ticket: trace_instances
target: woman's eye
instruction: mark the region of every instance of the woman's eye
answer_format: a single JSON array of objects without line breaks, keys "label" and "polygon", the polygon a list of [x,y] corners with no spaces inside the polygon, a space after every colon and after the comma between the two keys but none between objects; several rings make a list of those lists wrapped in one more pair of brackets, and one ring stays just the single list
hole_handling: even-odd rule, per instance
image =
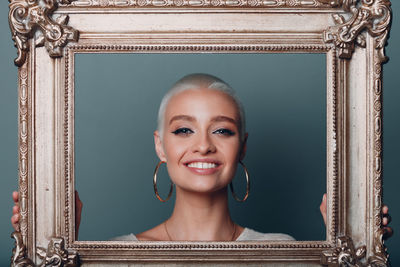
[{"label": "woman's eye", "polygon": [[231,136],[235,135],[235,132],[232,131],[228,129],[222,128],[223,129],[219,129],[213,132],[214,133],[223,135],[227,136]]},{"label": "woman's eye", "polygon": [[180,128],[172,132],[173,134],[178,135],[188,135],[194,132],[191,129],[187,128]]}]

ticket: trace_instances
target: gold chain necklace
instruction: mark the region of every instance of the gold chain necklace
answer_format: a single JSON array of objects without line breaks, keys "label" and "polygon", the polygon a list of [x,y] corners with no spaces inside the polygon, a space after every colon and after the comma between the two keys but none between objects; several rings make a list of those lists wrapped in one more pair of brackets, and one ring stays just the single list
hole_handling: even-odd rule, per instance
[{"label": "gold chain necklace", "polygon": [[[167,227],[166,222],[165,220],[163,224],[164,224],[165,231],[169,239],[169,241],[172,241],[172,239],[169,233]],[[233,223],[234,230],[233,231],[232,236],[230,240],[230,241],[234,241],[235,236],[236,232],[236,228],[237,228],[235,223]]]}]

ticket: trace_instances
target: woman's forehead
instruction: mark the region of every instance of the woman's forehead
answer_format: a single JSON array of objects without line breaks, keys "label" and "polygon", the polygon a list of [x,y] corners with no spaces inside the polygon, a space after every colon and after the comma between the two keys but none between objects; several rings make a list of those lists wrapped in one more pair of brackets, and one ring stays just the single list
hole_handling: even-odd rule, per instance
[{"label": "woman's forehead", "polygon": [[236,103],[232,97],[224,92],[213,89],[205,88],[199,88],[197,89],[191,89],[180,92],[172,96],[166,108],[165,116],[167,117],[179,115],[189,115],[194,117],[217,116],[224,115],[234,117],[234,119],[238,119],[239,111]]}]

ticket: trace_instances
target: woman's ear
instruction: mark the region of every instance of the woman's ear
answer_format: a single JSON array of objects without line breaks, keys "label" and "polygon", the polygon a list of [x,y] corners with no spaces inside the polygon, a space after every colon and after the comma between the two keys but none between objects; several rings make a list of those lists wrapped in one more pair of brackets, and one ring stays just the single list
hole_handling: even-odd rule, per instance
[{"label": "woman's ear", "polygon": [[157,155],[161,161],[167,162],[166,161],[166,159],[163,147],[161,138],[159,133],[156,129],[156,131],[154,131],[154,138],[155,148]]},{"label": "woman's ear", "polygon": [[240,160],[241,162],[244,158],[246,153],[247,147],[247,143],[248,133],[246,133],[242,144],[240,155]]}]

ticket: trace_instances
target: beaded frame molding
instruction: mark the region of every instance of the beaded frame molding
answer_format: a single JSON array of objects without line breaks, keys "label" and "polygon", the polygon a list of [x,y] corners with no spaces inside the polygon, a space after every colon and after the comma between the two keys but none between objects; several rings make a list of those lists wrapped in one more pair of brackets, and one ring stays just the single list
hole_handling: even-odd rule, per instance
[{"label": "beaded frame molding", "polygon": [[[247,265],[313,266],[388,266],[388,255],[382,237],[382,66],[387,60],[384,50],[389,33],[392,13],[390,0],[99,0],[10,0],[9,24],[18,54],[14,64],[19,67],[19,170],[20,228],[11,235],[16,240],[10,266],[122,266],[171,264],[182,265]],[[75,239],[74,186],[74,54],[79,53],[112,53],[325,53],[327,68],[327,177],[328,211],[327,236],[324,241],[254,242],[147,242],[79,241]]]}]

